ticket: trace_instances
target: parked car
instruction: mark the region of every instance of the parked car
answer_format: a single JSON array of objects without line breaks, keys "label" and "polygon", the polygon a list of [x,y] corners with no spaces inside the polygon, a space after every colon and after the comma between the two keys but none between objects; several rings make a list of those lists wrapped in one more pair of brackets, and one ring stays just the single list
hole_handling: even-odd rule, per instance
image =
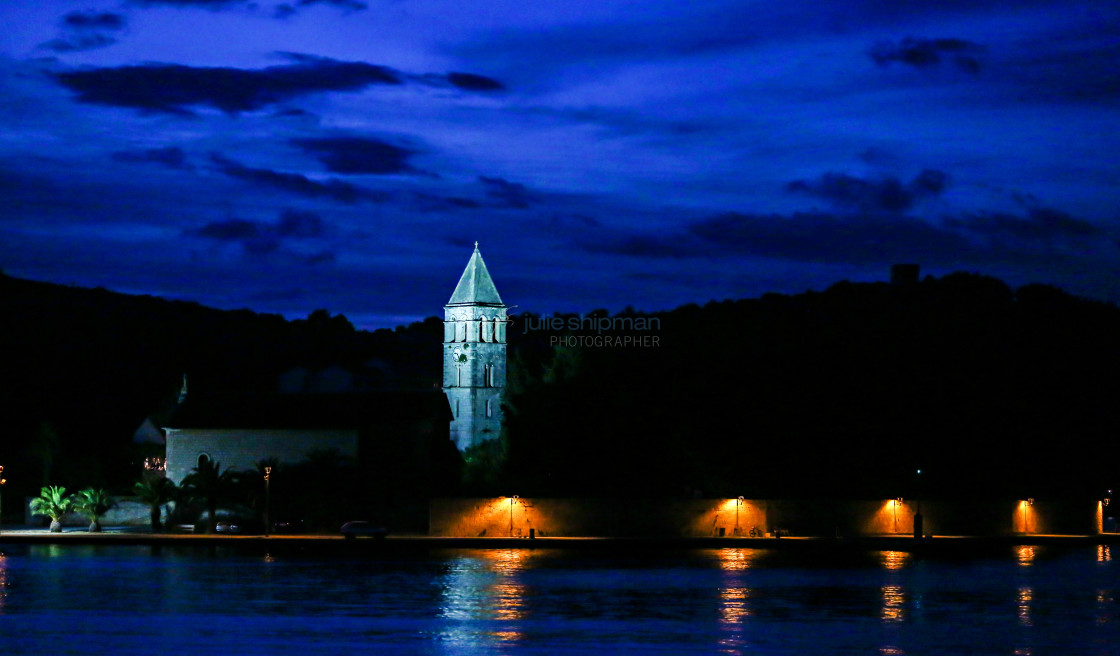
[{"label": "parked car", "polygon": [[361,536],[382,539],[386,537],[389,532],[387,528],[368,521],[349,521],[342,525],[340,531],[346,539],[353,539]]}]

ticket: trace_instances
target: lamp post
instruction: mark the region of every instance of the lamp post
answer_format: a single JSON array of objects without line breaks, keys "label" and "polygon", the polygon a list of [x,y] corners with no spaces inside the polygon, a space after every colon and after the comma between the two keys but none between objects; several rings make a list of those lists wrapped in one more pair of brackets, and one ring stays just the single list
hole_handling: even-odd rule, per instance
[{"label": "lamp post", "polygon": [[516,499],[520,499],[518,495],[513,495],[510,499],[510,528],[509,530],[511,538],[513,535],[513,519],[514,503]]},{"label": "lamp post", "polygon": [[264,466],[264,480],[266,492],[266,503],[264,515],[265,523],[265,529],[264,533],[267,538],[270,534],[270,475],[272,468],[271,466]]},{"label": "lamp post", "polygon": [[923,537],[923,517],[921,511],[921,492],[920,488],[921,484],[921,469],[916,469],[916,483],[915,487],[916,501],[916,512],[913,521],[913,533],[915,538],[919,539]]},{"label": "lamp post", "polygon": [[2,487],[5,482],[6,484],[6,479],[3,478],[3,473],[4,467],[0,465],[0,532],[2,532]]},{"label": "lamp post", "polygon": [[735,519],[735,528],[734,533],[737,537],[741,535],[741,530],[739,524],[739,508],[744,502],[744,497],[740,495],[736,498],[735,512],[736,510]]}]

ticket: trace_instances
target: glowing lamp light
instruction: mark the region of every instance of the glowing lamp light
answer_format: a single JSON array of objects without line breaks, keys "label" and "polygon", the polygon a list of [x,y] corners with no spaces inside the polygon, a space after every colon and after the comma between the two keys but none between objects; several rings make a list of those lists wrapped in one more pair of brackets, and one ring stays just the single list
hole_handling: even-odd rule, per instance
[{"label": "glowing lamp light", "polygon": [[1032,498],[1028,498],[1027,501],[1028,505],[1033,506],[1034,502],[1034,499]]}]

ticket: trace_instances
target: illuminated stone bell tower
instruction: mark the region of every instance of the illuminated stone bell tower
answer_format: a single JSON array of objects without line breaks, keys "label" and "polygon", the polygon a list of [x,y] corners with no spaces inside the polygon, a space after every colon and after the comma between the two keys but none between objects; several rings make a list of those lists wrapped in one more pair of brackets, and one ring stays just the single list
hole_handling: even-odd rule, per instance
[{"label": "illuminated stone bell tower", "polygon": [[487,270],[476,241],[474,251],[445,309],[443,369],[443,388],[449,401],[453,417],[449,434],[461,452],[485,440],[497,439],[500,434],[502,416],[500,407],[506,380],[506,309]]}]

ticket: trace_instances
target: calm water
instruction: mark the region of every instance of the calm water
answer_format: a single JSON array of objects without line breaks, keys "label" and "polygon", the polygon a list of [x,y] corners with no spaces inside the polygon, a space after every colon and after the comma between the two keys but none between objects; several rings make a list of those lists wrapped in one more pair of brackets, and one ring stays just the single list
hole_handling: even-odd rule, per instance
[{"label": "calm water", "polygon": [[915,558],[903,552],[868,552],[842,556],[750,549],[729,549],[628,554],[554,550],[441,550],[414,557],[265,554],[219,548],[182,548],[0,545],[0,654],[297,654],[402,653],[465,654],[515,653],[564,654],[600,653],[807,654],[1120,654],[1120,570],[1108,547],[1076,548],[1019,547],[972,559]]}]

